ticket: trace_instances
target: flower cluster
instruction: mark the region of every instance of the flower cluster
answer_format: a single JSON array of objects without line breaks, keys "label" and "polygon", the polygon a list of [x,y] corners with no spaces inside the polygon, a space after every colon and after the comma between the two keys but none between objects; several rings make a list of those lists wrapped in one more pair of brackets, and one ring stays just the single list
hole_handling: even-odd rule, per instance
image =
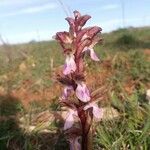
[{"label": "flower cluster", "polygon": [[[78,11],[74,11],[74,18],[68,17],[66,19],[69,24],[69,32],[63,31],[65,32],[57,32],[55,38],[60,44],[63,50],[63,52],[66,58],[62,74],[58,77],[58,80],[64,85],[64,89],[62,97],[60,99],[61,103],[65,105],[68,109],[68,111],[65,122],[64,126],[64,130],[68,132],[66,133],[71,133],[73,135],[69,138],[70,144],[70,149],[74,150],[75,148],[72,147],[78,147],[79,150],[80,148],[79,140],[81,136],[82,138],[82,144],[84,141],[84,139],[87,135],[91,126],[92,121],[90,122],[87,121],[89,116],[93,120],[93,116],[98,119],[100,119],[102,115],[102,111],[97,105],[95,100],[91,97],[90,92],[86,84],[85,80],[84,57],[85,55],[89,55],[93,61],[99,61],[99,59],[95,52],[93,48],[101,39],[99,34],[101,30],[101,28],[97,26],[83,28],[83,27],[86,23],[91,17],[92,16],[86,15],[81,15]],[[79,126],[73,127],[73,126],[75,122],[75,118],[79,118],[78,125]],[[80,135],[79,133],[75,136],[76,132],[75,131],[80,129]],[[74,130],[70,129],[74,128]],[[67,131],[70,130],[70,132]]]}]

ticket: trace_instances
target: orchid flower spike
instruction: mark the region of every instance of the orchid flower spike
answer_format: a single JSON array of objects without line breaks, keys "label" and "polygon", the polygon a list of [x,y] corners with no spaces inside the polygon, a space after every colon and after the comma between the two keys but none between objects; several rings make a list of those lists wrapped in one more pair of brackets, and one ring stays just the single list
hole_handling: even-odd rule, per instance
[{"label": "orchid flower spike", "polygon": [[97,119],[101,119],[103,115],[103,110],[99,108],[97,104],[94,102],[92,102],[88,104],[84,107],[84,110],[86,110],[90,108],[94,108],[92,110],[93,116]]},{"label": "orchid flower spike", "polygon": [[73,54],[67,54],[65,63],[63,73],[65,75],[67,75],[73,72],[75,72],[76,68],[76,64],[74,59],[75,59]]},{"label": "orchid flower spike", "polygon": [[64,130],[66,130],[72,127],[74,123],[74,116],[78,116],[78,115],[77,111],[73,109],[69,109],[69,113],[68,111],[67,115],[64,126]]},{"label": "orchid flower spike", "polygon": [[78,84],[77,82],[76,95],[80,101],[81,100],[82,102],[86,102],[90,101],[91,97],[90,99],[90,94],[88,88],[87,88],[85,83],[83,82],[79,82]]}]

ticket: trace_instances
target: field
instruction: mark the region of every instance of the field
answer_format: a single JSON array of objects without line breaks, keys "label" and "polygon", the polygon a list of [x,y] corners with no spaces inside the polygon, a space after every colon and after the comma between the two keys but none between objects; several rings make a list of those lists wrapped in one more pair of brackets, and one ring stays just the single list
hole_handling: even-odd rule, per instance
[{"label": "field", "polygon": [[[63,126],[63,113],[61,116],[58,100],[63,87],[56,81],[57,75],[61,70],[64,59],[60,46],[54,41],[46,41],[38,42],[32,41],[27,44],[13,45],[5,44],[0,47],[0,150],[54,150],[69,149],[68,144],[64,137],[62,128]],[[119,29],[110,33],[102,34],[103,39],[102,44],[100,43],[95,47],[97,54],[100,56],[101,62],[97,63],[93,62],[88,58],[86,62],[87,68],[87,75],[86,75],[88,86],[91,92],[96,92],[102,94],[103,98],[99,104],[105,111],[105,114],[102,121],[94,124],[95,128],[93,141],[95,150],[105,149],[108,150],[146,150],[150,149],[150,106],[148,101],[146,98],[146,92],[150,87],[150,27],[145,27],[141,28],[135,28]]]}]

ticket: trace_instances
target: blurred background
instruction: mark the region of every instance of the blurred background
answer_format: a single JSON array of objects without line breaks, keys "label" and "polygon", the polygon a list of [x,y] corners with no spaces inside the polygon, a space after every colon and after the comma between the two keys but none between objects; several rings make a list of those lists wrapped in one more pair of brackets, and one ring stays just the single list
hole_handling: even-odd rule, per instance
[{"label": "blurred background", "polygon": [[69,144],[64,136],[63,127],[64,117],[66,112],[65,108],[61,108],[59,104],[59,98],[62,94],[63,86],[58,83],[56,79],[57,75],[61,73],[64,62],[64,55],[60,46],[52,37],[56,32],[63,31],[68,31],[68,23],[64,20],[68,16],[73,16],[73,10],[79,10],[83,15],[88,14],[92,16],[85,26],[100,26],[103,30],[101,36],[104,40],[98,43],[94,48],[101,61],[99,62],[94,62],[87,56],[85,61],[86,65],[86,82],[91,93],[94,92],[98,95],[102,95],[99,105],[104,111],[104,116],[101,121],[93,124],[95,130],[93,136],[94,150],[98,150],[102,149],[107,150],[150,150],[150,0],[0,0],[0,150],[69,150]]}]

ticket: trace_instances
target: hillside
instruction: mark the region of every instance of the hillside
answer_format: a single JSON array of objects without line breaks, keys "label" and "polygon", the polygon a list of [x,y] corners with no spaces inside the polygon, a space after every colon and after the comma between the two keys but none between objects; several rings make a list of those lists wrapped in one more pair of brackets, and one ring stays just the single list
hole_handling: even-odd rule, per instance
[{"label": "hillside", "polygon": [[[58,99],[62,92],[62,87],[56,80],[57,74],[61,72],[64,59],[62,51],[59,45],[54,41],[44,41],[42,42],[31,42],[26,44],[12,45],[6,44],[0,47],[0,149],[4,149],[6,145],[10,148],[18,149],[23,146],[26,149],[43,149],[48,150],[52,148],[60,149],[65,148],[67,142],[64,140],[61,128],[63,124],[56,119],[51,123],[49,120],[49,112],[61,110],[58,104]],[[114,119],[104,118],[96,127],[95,131],[96,133],[94,137],[95,149],[103,148],[106,149],[150,149],[150,110],[146,96],[146,92],[150,87],[150,27],[144,27],[142,28],[137,28],[119,29],[110,33],[102,34],[103,39],[102,43],[98,43],[95,48],[97,53],[101,60],[101,62],[93,62],[89,59],[87,59],[86,64],[88,66],[86,78],[88,86],[91,92],[93,92],[98,89],[98,94],[102,94],[103,98],[99,104],[102,108],[107,108],[108,110],[115,110],[117,113],[117,117],[112,115],[111,111],[109,117]],[[47,123],[45,127],[45,122]]]}]

